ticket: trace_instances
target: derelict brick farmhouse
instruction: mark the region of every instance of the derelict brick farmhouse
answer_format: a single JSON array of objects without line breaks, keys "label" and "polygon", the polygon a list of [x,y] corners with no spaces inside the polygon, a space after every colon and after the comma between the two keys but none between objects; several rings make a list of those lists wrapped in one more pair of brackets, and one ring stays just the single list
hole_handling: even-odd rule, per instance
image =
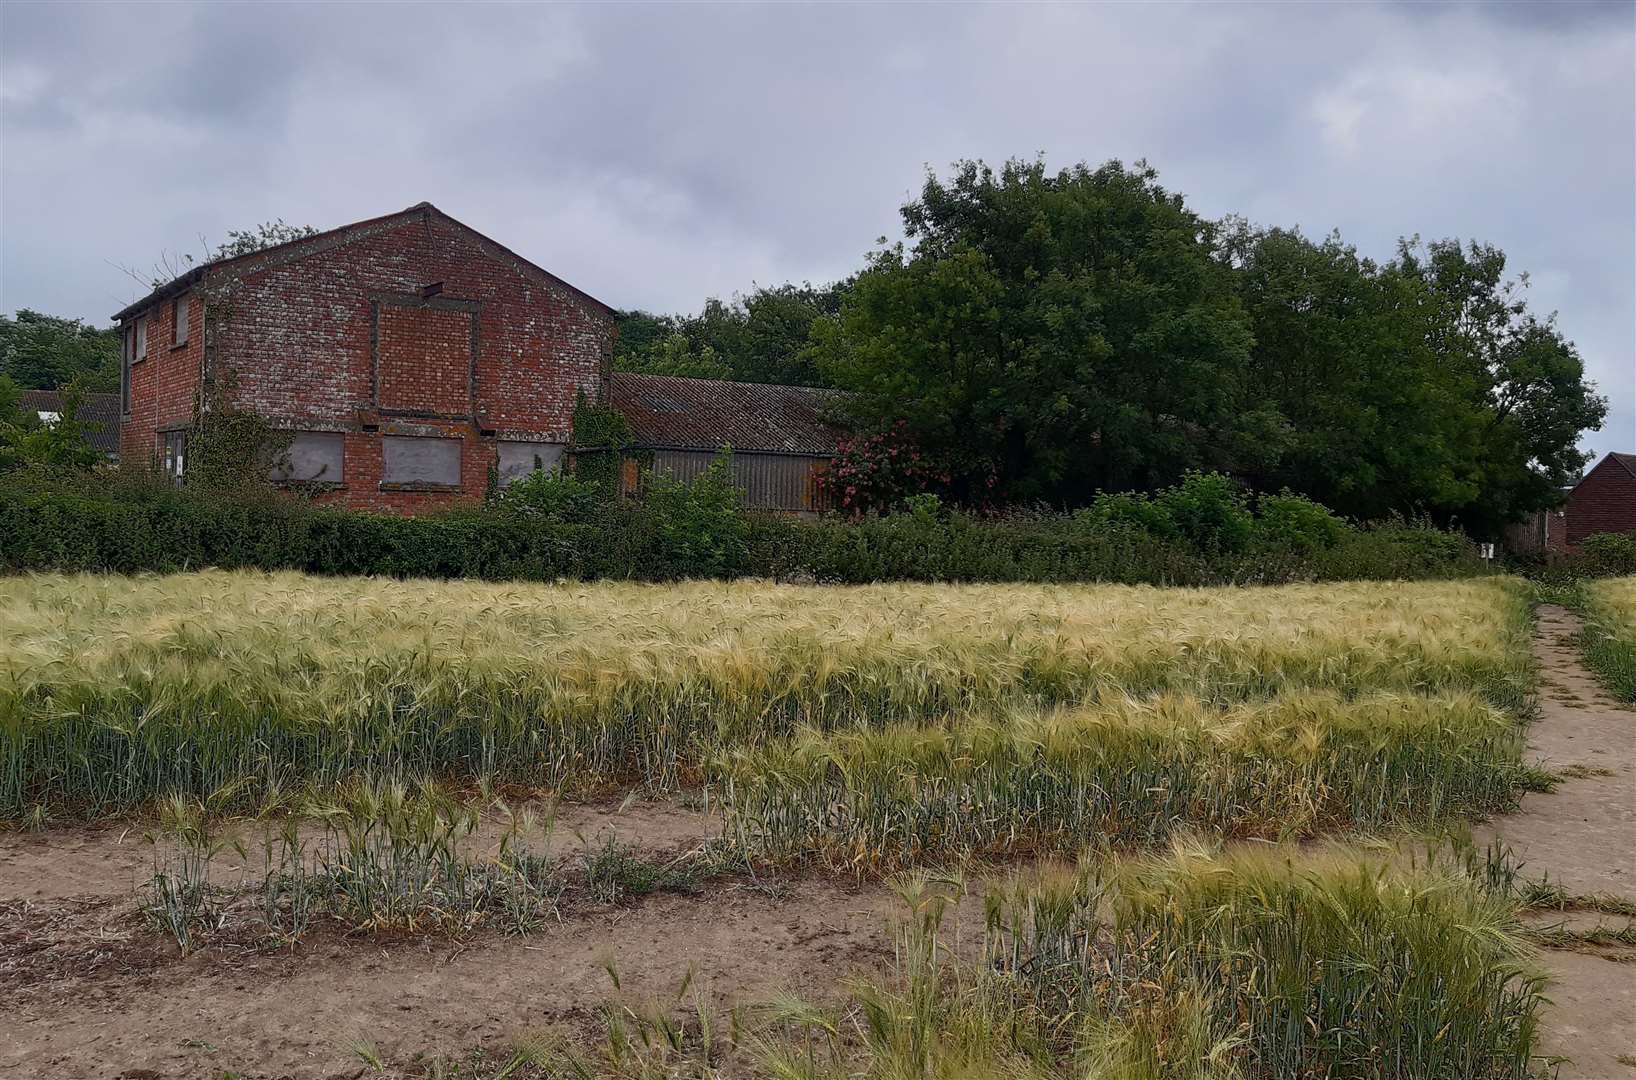
[{"label": "derelict brick farmhouse", "polygon": [[[611,373],[616,314],[610,307],[423,202],[403,211],[193,269],[115,315],[124,335],[120,450],[125,460],[157,459],[173,476],[185,477],[188,433],[203,386],[206,400],[256,412],[292,434],[279,478],[323,485],[322,498],[352,507],[410,514],[482,498],[494,466],[502,483],[562,459],[579,396],[626,410],[637,450],[650,451],[654,466],[688,476],[724,444],[731,444],[748,505],[781,510],[815,510],[820,498],[814,478],[835,449],[836,434],[814,412],[823,392]],[[704,407],[708,415],[680,424],[676,416]]]}]

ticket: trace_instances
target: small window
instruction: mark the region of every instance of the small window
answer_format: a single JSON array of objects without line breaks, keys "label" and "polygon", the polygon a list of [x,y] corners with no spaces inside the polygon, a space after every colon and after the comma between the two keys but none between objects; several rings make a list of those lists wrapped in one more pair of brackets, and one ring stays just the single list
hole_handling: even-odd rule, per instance
[{"label": "small window", "polygon": [[383,464],[382,483],[388,485],[403,485],[458,489],[461,485],[461,449],[463,440],[455,438],[404,436],[382,436]]},{"label": "small window", "polygon": [[501,441],[498,445],[498,464],[499,482],[502,487],[530,475],[536,470],[551,471],[559,466],[564,449],[562,444],[554,443]]},{"label": "small window", "polygon": [[135,326],[134,361],[139,361],[147,357],[147,317],[137,319]]},{"label": "small window", "polygon": [[340,484],[343,480],[344,435],[337,432],[300,432],[294,434],[289,446],[273,463],[269,471],[269,478],[275,483],[303,483]]},{"label": "small window", "polygon": [[177,486],[181,486],[185,470],[187,446],[187,433],[183,431],[169,431],[159,433],[160,462],[163,473]]},{"label": "small window", "polygon": [[188,340],[188,326],[190,299],[187,295],[183,295],[173,300],[173,346],[179,347],[186,344]]}]

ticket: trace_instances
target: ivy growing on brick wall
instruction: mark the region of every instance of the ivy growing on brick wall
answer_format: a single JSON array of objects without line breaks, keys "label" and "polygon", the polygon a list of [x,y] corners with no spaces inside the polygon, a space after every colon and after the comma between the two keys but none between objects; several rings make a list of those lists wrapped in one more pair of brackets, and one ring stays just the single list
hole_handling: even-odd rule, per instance
[{"label": "ivy growing on brick wall", "polygon": [[620,489],[621,471],[628,451],[631,434],[628,422],[622,414],[611,407],[592,403],[581,389],[578,395],[573,415],[570,451],[573,458],[575,472],[581,480],[594,484],[612,498]]},{"label": "ivy growing on brick wall", "polygon": [[194,401],[191,426],[188,435],[187,485],[197,490],[221,494],[241,492],[267,487],[270,467],[288,452],[294,435],[279,429],[264,417],[233,405],[231,365],[219,363],[223,329],[232,317],[233,309],[227,290],[210,297],[205,307],[205,339],[206,361],[203,380]]}]

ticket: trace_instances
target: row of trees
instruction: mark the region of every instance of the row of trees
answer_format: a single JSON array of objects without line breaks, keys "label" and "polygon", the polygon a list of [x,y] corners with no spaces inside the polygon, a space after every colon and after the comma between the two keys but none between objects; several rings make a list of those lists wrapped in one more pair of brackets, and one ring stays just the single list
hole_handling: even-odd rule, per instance
[{"label": "row of trees", "polygon": [[80,320],[56,317],[21,308],[13,317],[0,315],[0,376],[8,377],[18,389],[55,390],[76,382],[87,392],[119,392],[120,335],[116,329],[92,327]]},{"label": "row of trees", "polygon": [[[1376,263],[1334,235],[1318,241],[1291,230],[1203,219],[1144,164],[1047,170],[1043,162],[1012,161],[997,170],[979,162],[962,162],[947,179],[930,175],[919,197],[902,208],[905,239],[872,253],[861,273],[835,286],[762,288],[731,304],[711,300],[698,317],[626,316],[617,363],[626,369],[841,387],[856,392],[848,419],[862,433],[849,455],[917,455],[929,487],[966,505],[1029,503],[1086,506],[1099,490],[1151,490],[1174,483],[1190,469],[1224,470],[1259,490],[1290,488],[1354,517],[1417,512],[1483,532],[1554,501],[1584,464],[1576,439],[1600,424],[1607,406],[1586,381],[1580,356],[1551,320],[1527,309],[1524,279],[1507,279],[1503,251],[1479,243],[1402,241],[1390,259]],[[852,460],[856,472],[895,473]]]},{"label": "row of trees", "polygon": [[819,366],[811,328],[820,319],[838,317],[852,282],[847,281],[821,288],[808,284],[759,287],[729,303],[713,298],[706,301],[699,315],[657,315],[636,310],[621,315],[614,362],[620,369],[646,373],[808,386],[827,385],[829,376]]}]

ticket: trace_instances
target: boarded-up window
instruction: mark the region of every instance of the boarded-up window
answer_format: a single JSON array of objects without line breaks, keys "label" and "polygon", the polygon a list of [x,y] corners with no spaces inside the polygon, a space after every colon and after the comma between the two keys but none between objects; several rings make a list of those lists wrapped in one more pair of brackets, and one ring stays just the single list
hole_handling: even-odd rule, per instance
[{"label": "boarded-up window", "polygon": [[173,345],[178,347],[187,343],[189,330],[188,326],[190,301],[188,296],[184,295],[175,299],[173,303]]},{"label": "boarded-up window", "polygon": [[340,484],[343,480],[343,457],[344,435],[334,432],[296,432],[289,446],[273,464],[268,476],[275,482],[308,482]]},{"label": "boarded-up window", "polygon": [[461,439],[454,438],[408,436],[383,436],[383,483],[459,487],[461,483]]},{"label": "boarded-up window", "polygon": [[378,308],[376,333],[377,401],[381,409],[412,415],[447,416],[470,416],[472,412],[475,310],[434,306],[413,307],[384,304]]},{"label": "boarded-up window", "polygon": [[537,469],[549,472],[558,467],[563,453],[563,445],[555,443],[502,441],[498,445],[498,464],[500,485],[504,486],[529,475]]},{"label": "boarded-up window", "polygon": [[179,486],[183,483],[187,454],[187,432],[179,430],[158,433],[160,462],[163,473],[168,476],[174,485]]}]

